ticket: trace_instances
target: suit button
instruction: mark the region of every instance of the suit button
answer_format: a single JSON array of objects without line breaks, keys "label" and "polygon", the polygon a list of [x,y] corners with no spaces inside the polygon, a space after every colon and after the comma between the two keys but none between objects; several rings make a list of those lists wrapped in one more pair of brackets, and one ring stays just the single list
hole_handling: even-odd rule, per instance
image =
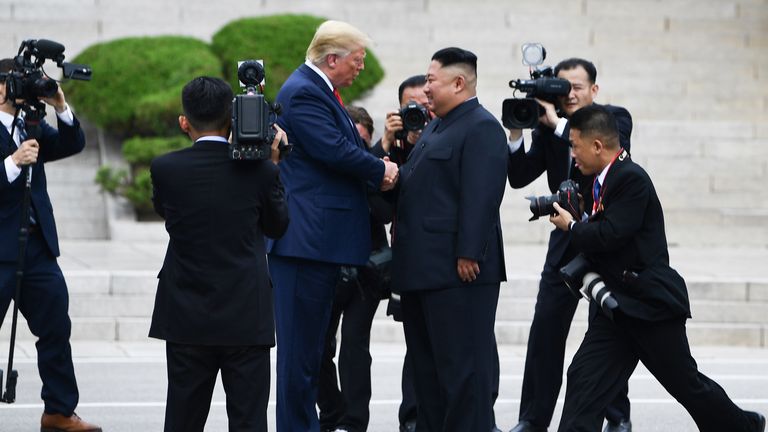
[{"label": "suit button", "polygon": [[422,150],[425,146],[425,143],[422,143],[421,146]]}]

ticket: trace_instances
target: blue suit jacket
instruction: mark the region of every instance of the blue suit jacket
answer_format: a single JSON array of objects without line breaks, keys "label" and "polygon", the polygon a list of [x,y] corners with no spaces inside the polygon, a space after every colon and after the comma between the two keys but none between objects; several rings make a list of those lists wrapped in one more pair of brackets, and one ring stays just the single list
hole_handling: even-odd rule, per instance
[{"label": "blue suit jacket", "polygon": [[[36,219],[49,250],[55,256],[59,256],[58,239],[52,207],[47,190],[47,183],[44,164],[73,155],[81,151],[85,145],[85,138],[76,117],[72,126],[68,126],[63,121],[58,120],[58,131],[43,121],[41,122],[42,134],[38,141],[40,145],[38,160],[33,166],[31,190],[31,202],[36,213]],[[21,208],[26,178],[23,171],[12,183],[8,183],[7,175],[4,164],[0,162],[0,261],[16,261],[18,256],[18,236],[21,220]],[[3,159],[17,150],[5,127],[0,127],[0,154]]]},{"label": "blue suit jacket", "polygon": [[284,184],[291,222],[286,233],[278,240],[269,243],[268,252],[283,256],[296,257],[331,263],[361,265],[366,262],[371,250],[368,204],[366,198],[366,183],[379,188],[384,174],[384,163],[368,152],[353,123],[324,80],[306,65],[302,65],[286,80],[275,100],[282,105],[283,113],[277,122],[286,132],[289,140],[294,146],[293,151],[280,164],[281,179]]}]

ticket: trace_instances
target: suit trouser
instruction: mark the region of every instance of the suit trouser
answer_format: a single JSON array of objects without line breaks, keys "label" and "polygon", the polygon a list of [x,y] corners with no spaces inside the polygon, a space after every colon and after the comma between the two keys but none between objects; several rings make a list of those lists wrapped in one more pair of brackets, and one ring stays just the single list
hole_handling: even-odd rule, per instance
[{"label": "suit trouser", "polygon": [[746,432],[756,430],[756,419],[736,406],[719,385],[698,371],[696,362],[691,355],[687,338],[684,318],[654,322],[629,317],[620,312],[614,314],[615,323],[600,313],[594,312],[587,333],[568,370],[565,402],[559,428],[559,432],[592,432],[600,429],[607,405],[620,393],[640,360],[648,370],[677,401],[681,403],[693,418],[701,432],[720,431]]},{"label": "suit trouser", "polygon": [[468,285],[438,290],[406,292],[401,295],[407,347],[412,356],[418,409],[417,430],[424,432],[443,431],[486,431],[492,428],[492,398],[494,350],[494,324],[499,292],[499,283],[483,285]]},{"label": "suit trouser", "polygon": [[202,432],[206,422],[217,375],[221,369],[222,382],[226,395],[226,406],[230,432],[267,432],[267,410],[270,388],[270,348],[265,346],[207,346],[182,344],[167,342],[166,347],[168,382],[167,404],[165,418],[165,432]]},{"label": "suit trouser", "polygon": [[[373,319],[380,299],[369,292],[364,292],[365,288],[347,283],[338,285],[337,287],[321,365],[317,403],[320,409],[320,430],[342,428],[351,432],[366,431],[369,421],[369,404],[371,397],[371,374],[370,335]],[[336,366],[333,361],[336,351],[336,335],[342,315],[338,373],[341,389],[337,385]]]},{"label": "suit trouser", "polygon": [[[19,303],[19,310],[26,320],[31,331],[38,339],[36,343],[38,368],[42,383],[41,397],[44,402],[45,413],[53,414],[72,415],[78,403],[79,396],[72,359],[70,343],[71,323],[68,313],[68,292],[65,280],[55,257],[52,256],[41,234],[37,232],[29,235],[27,246],[24,272]],[[16,288],[16,274],[18,263],[14,262],[0,262],[0,325],[3,321]],[[8,325],[12,324],[9,318]]]},{"label": "suit trouser", "polygon": [[320,367],[336,287],[339,277],[339,265],[298,258],[269,254],[269,266],[274,288],[277,347],[277,392],[276,423],[278,432],[318,432],[320,428],[316,408]]},{"label": "suit trouser", "polygon": [[[556,269],[546,262],[541,276],[533,320],[530,328],[523,379],[519,419],[527,421],[535,425],[546,427],[550,424],[562,383],[566,341],[579,299],[572,295]],[[606,412],[606,418],[615,422],[630,418],[630,404],[627,395],[629,389],[625,380],[624,390],[619,393]]]}]

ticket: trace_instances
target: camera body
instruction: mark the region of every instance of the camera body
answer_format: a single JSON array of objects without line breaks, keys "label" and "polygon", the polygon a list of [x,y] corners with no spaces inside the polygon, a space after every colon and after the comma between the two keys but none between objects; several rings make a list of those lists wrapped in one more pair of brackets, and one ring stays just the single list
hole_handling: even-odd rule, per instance
[{"label": "camera body", "polygon": [[539,67],[546,57],[546,51],[542,44],[523,44],[523,63],[530,67],[530,80],[517,79],[509,82],[509,86],[517,91],[526,93],[525,98],[512,98],[504,100],[502,106],[502,124],[509,129],[518,129],[535,128],[538,124],[540,116],[544,114],[544,108],[534,99],[537,98],[555,104],[558,96],[567,96],[571,89],[570,82],[564,79],[555,77],[551,67]]},{"label": "camera body", "polygon": [[610,291],[606,286],[601,276],[592,270],[592,266],[588,259],[582,254],[579,254],[567,264],[561,268],[559,272],[564,281],[571,292],[575,297],[584,297],[585,299],[594,301],[601,309],[606,316],[613,320],[613,311],[618,307],[618,303]]},{"label": "camera body", "polygon": [[[271,158],[271,144],[277,134],[273,126],[280,111],[280,105],[270,105],[263,96],[264,68],[258,60],[246,60],[239,63],[238,78],[244,88],[244,94],[236,95],[233,100],[232,113],[232,141],[229,147],[229,157],[233,160],[262,160]],[[281,158],[290,151],[290,147],[281,143],[280,150]]]},{"label": "camera body", "polygon": [[395,133],[395,138],[399,140],[405,140],[409,132],[421,131],[429,121],[429,114],[426,108],[420,104],[412,100],[410,100],[398,113],[402,120],[403,128]]},{"label": "camera body", "polygon": [[578,220],[580,211],[579,198],[578,200],[579,185],[573,180],[569,179],[564,181],[560,184],[557,192],[552,195],[536,197],[532,196],[526,197],[530,201],[530,209],[533,215],[529,220],[530,222],[539,218],[557,213],[554,208],[553,204],[556,203],[562,208],[570,212],[572,216]]}]

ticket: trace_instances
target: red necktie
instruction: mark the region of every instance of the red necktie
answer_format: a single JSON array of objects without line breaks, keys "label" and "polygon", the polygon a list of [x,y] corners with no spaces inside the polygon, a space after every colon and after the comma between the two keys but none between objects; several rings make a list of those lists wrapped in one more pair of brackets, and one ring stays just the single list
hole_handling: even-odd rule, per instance
[{"label": "red necktie", "polygon": [[334,88],[333,93],[336,98],[342,107],[344,107],[344,104],[342,98],[338,89]]}]

